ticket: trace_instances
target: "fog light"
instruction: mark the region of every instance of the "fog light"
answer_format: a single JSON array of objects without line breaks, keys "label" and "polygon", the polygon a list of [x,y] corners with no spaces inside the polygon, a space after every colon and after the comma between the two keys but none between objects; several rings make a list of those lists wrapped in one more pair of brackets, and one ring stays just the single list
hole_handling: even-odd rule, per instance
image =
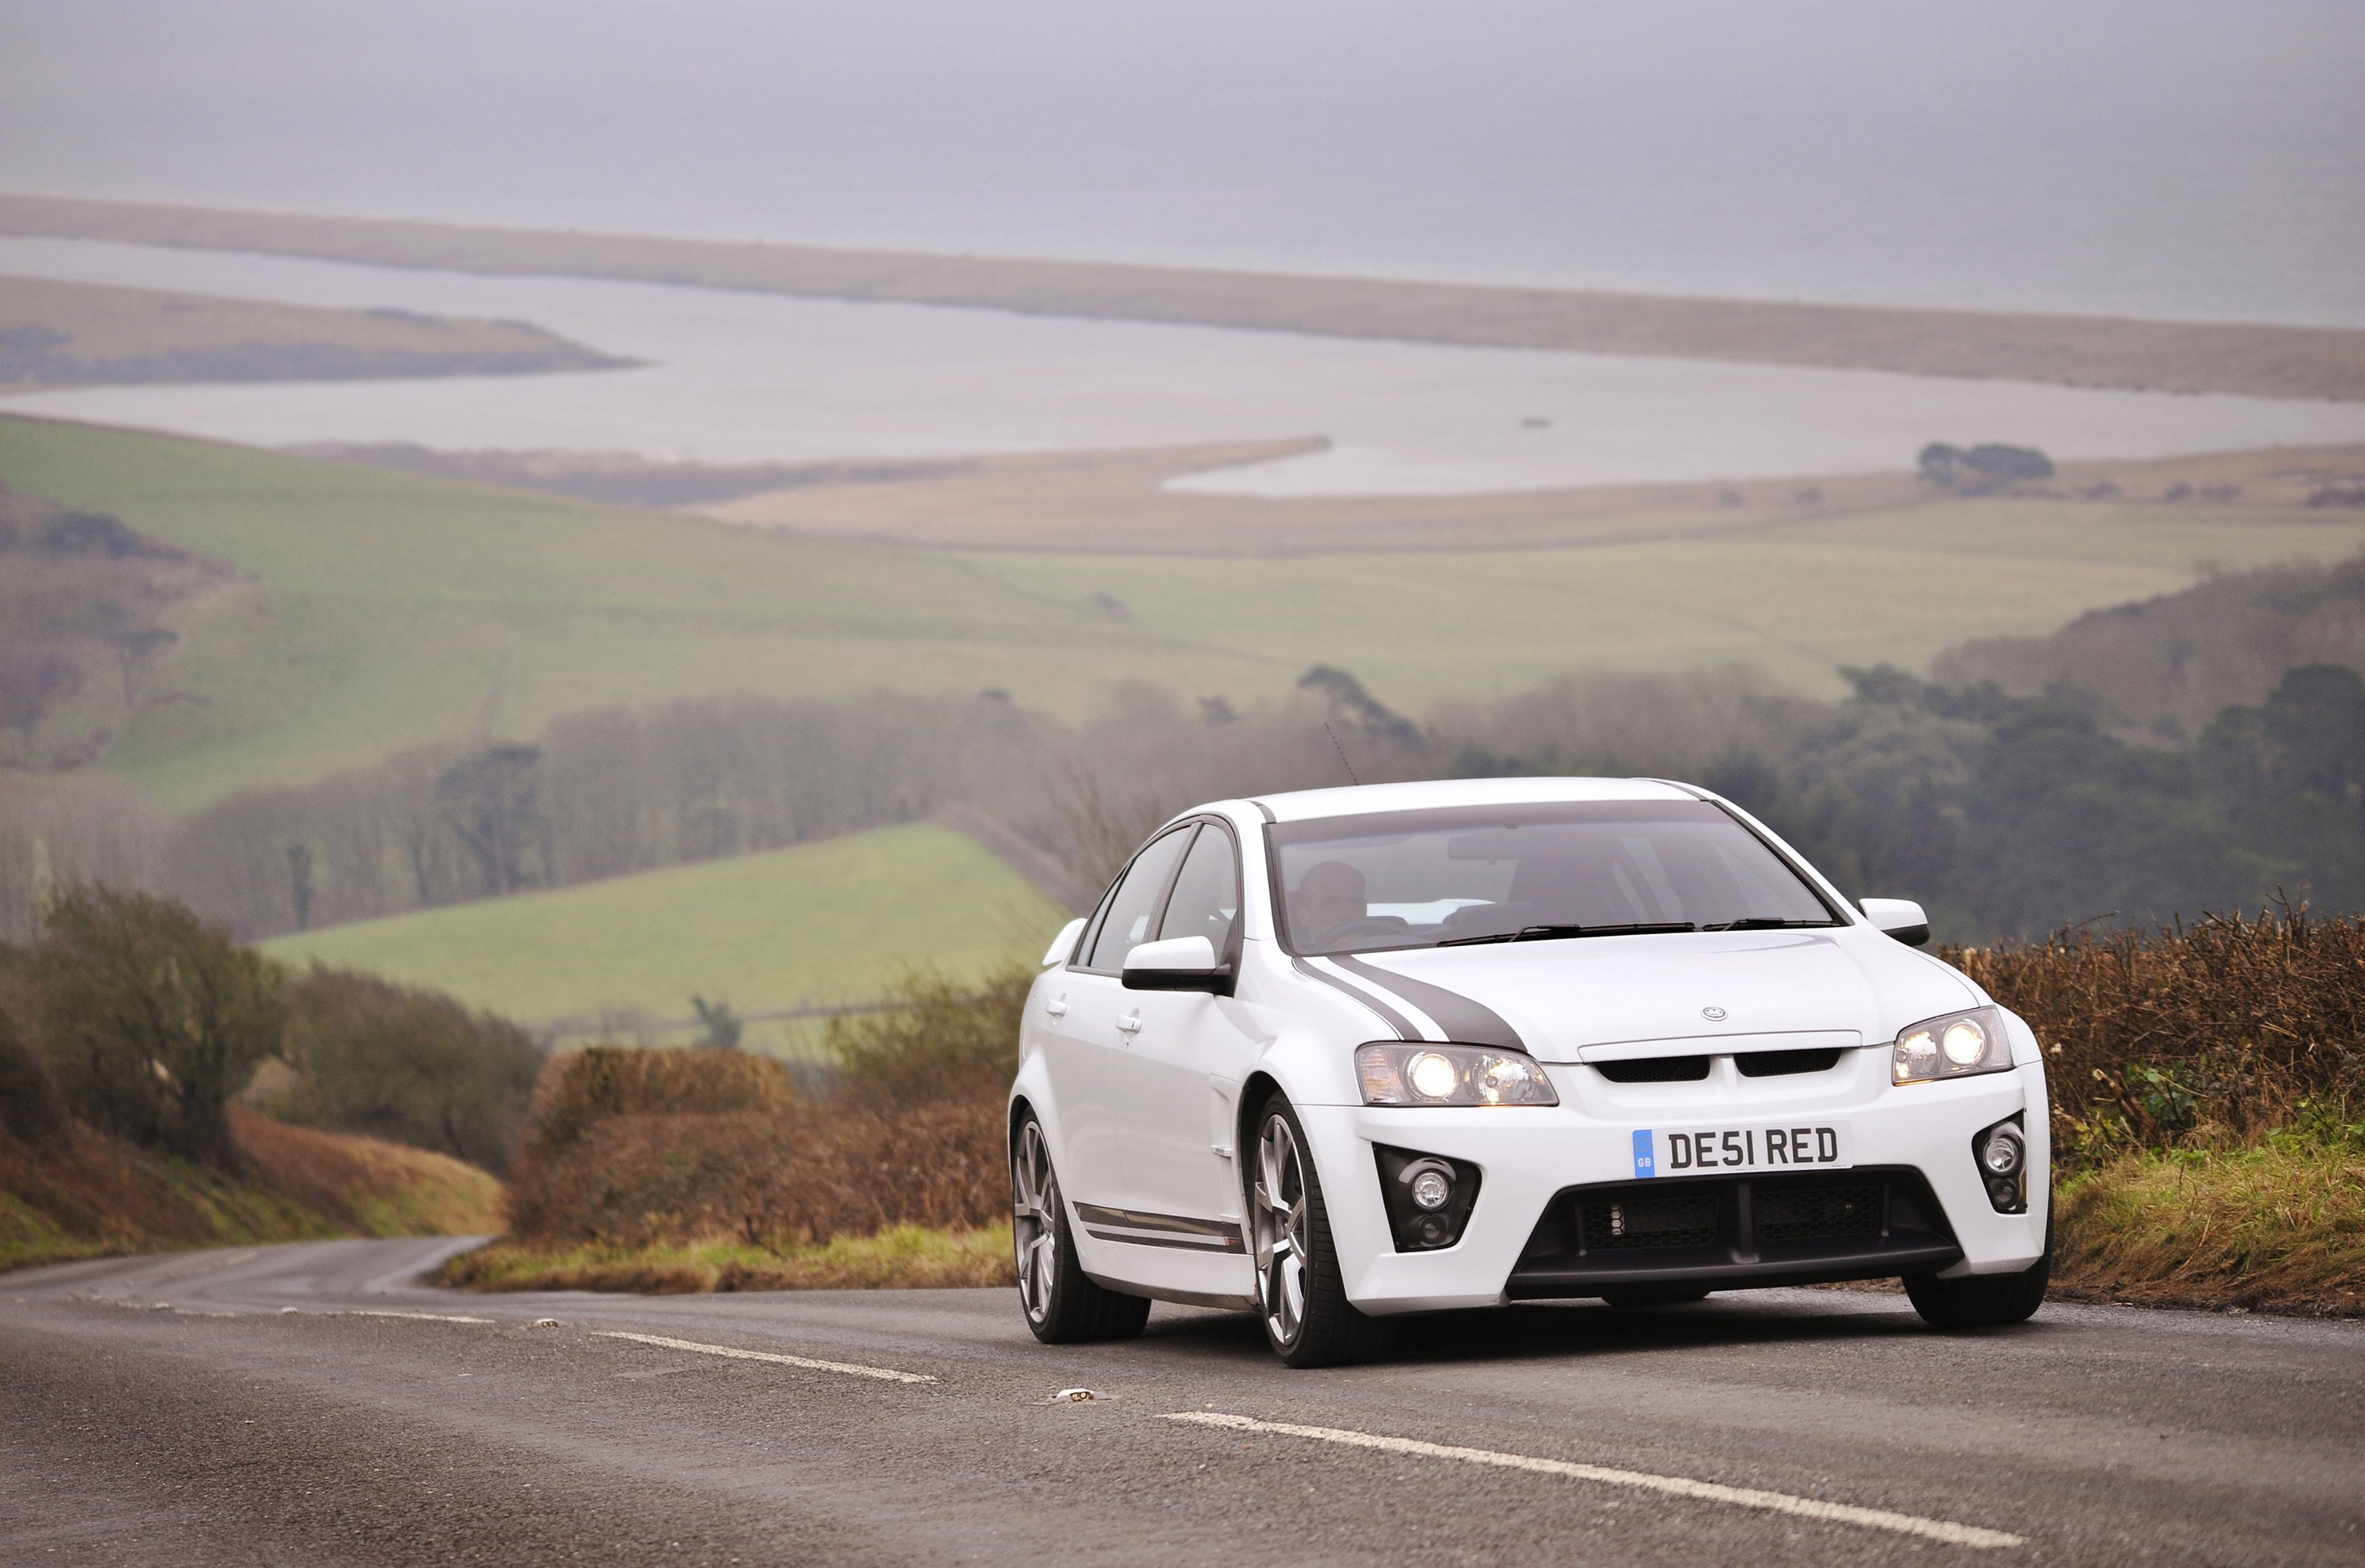
[{"label": "fog light", "polygon": [[2018,1129],[2007,1125],[1996,1128],[1990,1134],[1981,1151],[1980,1162],[1991,1177],[2009,1178],[2018,1172],[2025,1159],[2023,1140]]},{"label": "fog light", "polygon": [[1439,1156],[1374,1145],[1382,1191],[1397,1251],[1418,1251],[1452,1247],[1459,1242],[1474,1209],[1483,1174],[1476,1165]]},{"label": "fog light", "polygon": [[1988,1179],[1987,1187],[1992,1206],[2002,1212],[2016,1210],[2020,1205],[2020,1193],[2017,1182],[2009,1178],[1996,1177]]}]

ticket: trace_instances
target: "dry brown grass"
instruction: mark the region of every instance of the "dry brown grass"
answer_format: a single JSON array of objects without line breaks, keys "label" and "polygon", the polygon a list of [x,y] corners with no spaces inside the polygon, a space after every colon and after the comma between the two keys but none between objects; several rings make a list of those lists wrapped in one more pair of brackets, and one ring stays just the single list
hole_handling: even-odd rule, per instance
[{"label": "dry brown grass", "polygon": [[368,1137],[286,1125],[235,1105],[230,1113],[233,1135],[250,1178],[289,1200],[359,1234],[380,1236],[490,1234],[502,1228],[501,1184],[478,1167],[436,1152]]},{"label": "dry brown grass", "polygon": [[287,1126],[234,1106],[230,1113],[240,1169],[225,1170],[140,1149],[69,1119],[39,1141],[21,1140],[0,1126],[0,1269],[94,1256],[348,1236],[476,1234],[499,1228],[499,1184],[482,1170],[439,1155],[368,1139]]},{"label": "dry brown grass", "polygon": [[1016,1281],[1007,1218],[993,1226],[952,1232],[903,1225],[866,1238],[841,1237],[827,1243],[769,1250],[727,1240],[616,1249],[595,1247],[554,1249],[503,1241],[462,1255],[446,1265],[441,1276],[444,1283],[478,1290],[603,1290],[660,1294],[791,1289],[902,1289],[1009,1286]]},{"label": "dry brown grass", "polygon": [[2056,1294],[2069,1299],[2347,1316],[2365,1315],[2365,1154],[2285,1137],[2247,1150],[2131,1153],[2073,1177],[2061,1189],[2057,1221]]}]

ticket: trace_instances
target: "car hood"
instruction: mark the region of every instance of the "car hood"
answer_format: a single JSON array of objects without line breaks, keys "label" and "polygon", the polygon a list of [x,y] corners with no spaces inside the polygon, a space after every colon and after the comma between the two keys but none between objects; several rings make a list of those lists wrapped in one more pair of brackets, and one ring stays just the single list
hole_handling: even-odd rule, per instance
[{"label": "car hood", "polygon": [[1731,1049],[1802,1045],[1856,1045],[1887,1042],[1907,1025],[1984,1000],[1959,971],[1866,926],[1832,929],[1612,936],[1353,955],[1328,960],[1381,997],[1427,1013],[1449,1038],[1508,1045],[1505,1029],[1541,1061],[1562,1061],[1674,1054],[1716,1040]]}]

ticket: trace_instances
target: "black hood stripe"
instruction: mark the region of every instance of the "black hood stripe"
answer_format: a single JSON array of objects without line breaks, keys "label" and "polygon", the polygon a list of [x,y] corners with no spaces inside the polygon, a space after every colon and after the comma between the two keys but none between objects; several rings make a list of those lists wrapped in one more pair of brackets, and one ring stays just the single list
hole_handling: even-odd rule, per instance
[{"label": "black hood stripe", "polygon": [[1390,991],[1433,1018],[1450,1041],[1524,1051],[1528,1048],[1506,1020],[1487,1007],[1455,991],[1373,966],[1352,955],[1329,955],[1332,963]]},{"label": "black hood stripe", "polygon": [[1302,958],[1293,958],[1293,965],[1298,972],[1325,983],[1352,999],[1373,1012],[1396,1031],[1400,1040],[1417,1041],[1422,1038],[1420,1032],[1404,1016],[1373,997],[1335,977],[1324,973]]}]

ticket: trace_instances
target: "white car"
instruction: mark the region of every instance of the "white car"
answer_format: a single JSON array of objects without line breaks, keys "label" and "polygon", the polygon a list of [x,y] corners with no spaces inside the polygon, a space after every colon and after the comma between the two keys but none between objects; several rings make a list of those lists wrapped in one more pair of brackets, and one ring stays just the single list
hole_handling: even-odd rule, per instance
[{"label": "white car", "polygon": [[1855,906],[1761,823],[1707,790],[1660,780],[1523,778],[1373,786],[1216,802],[1174,818],[1138,852],[1093,914],[1061,932],[1028,996],[1009,1109],[1019,1289],[1028,1324],[1048,1343],[1137,1334],[1153,1299],[1253,1309],[1289,1365],[1324,1364],[1377,1354],[1399,1315],[1555,1297],[1653,1305],[1742,1288],[1899,1276],[1925,1320],[1946,1328],[2020,1321],[2042,1302],[2049,1270],[2049,1115],[2039,1046],[2029,1028],[1955,969],[1914,948],[1929,936],[1919,905],[1870,898]]}]

